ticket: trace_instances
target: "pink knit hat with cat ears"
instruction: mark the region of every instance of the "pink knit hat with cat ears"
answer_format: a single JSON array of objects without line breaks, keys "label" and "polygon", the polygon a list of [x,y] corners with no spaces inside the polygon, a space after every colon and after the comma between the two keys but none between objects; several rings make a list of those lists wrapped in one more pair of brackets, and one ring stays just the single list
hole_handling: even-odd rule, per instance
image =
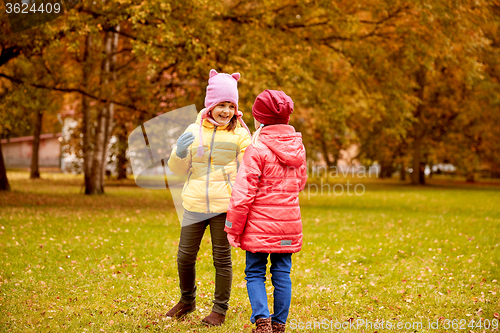
[{"label": "pink knit hat with cat ears", "polygon": [[218,73],[213,68],[210,72],[209,77],[208,84],[206,92],[205,104],[205,108],[209,111],[214,108],[217,104],[221,102],[228,101],[236,105],[236,112],[238,109],[238,95],[237,82],[240,78],[240,73],[234,73],[230,75],[225,73]]},{"label": "pink knit hat with cat ears", "polygon": [[248,132],[251,137],[250,131],[242,119],[242,112],[238,111],[238,95],[237,82],[241,76],[240,73],[227,74],[225,73],[218,73],[213,68],[210,72],[206,94],[205,103],[205,108],[202,112],[200,119],[199,130],[199,144],[197,152],[197,156],[199,157],[203,156],[204,151],[203,147],[202,130],[202,126],[203,120],[207,118],[210,121],[215,125],[220,126],[224,124],[219,124],[209,116],[209,112],[219,103],[228,101],[234,104],[236,108],[235,110],[235,114],[238,120],[241,124]]}]

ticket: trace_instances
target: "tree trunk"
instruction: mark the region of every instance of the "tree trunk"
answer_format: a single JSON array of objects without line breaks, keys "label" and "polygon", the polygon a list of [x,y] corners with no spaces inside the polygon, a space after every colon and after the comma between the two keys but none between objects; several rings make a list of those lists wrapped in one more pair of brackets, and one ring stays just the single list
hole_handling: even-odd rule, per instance
[{"label": "tree trunk", "polygon": [[[104,194],[104,180],[107,161],[109,141],[113,127],[114,103],[108,103],[100,109],[97,119],[96,137],[92,161],[92,166],[91,170],[89,187],[85,192],[89,194]],[[103,90],[107,97],[114,95],[110,83],[110,79],[116,80],[116,75],[114,71],[116,59],[115,55],[118,43],[118,35],[108,31],[105,35],[105,50],[106,56],[104,60],[102,73],[104,78],[103,83]]]},{"label": "tree trunk", "polygon": [[385,178],[385,166],[381,164],[379,164],[380,171],[379,172],[378,178],[383,179]]},{"label": "tree trunk", "polygon": [[423,138],[424,134],[423,123],[422,125],[423,118],[423,114],[425,110],[424,103],[424,99],[425,77],[426,73],[424,67],[418,71],[416,79],[419,86],[417,92],[417,96],[420,101],[415,114],[416,121],[414,127],[413,159],[412,165],[413,171],[411,175],[411,183],[414,185],[425,184],[425,177],[422,179],[420,170],[422,161],[421,160],[421,145]]},{"label": "tree trunk", "polygon": [[420,160],[421,157],[420,152],[420,143],[421,139],[417,137],[416,137],[414,142],[413,151],[413,155],[412,168],[413,170],[411,176],[411,183],[415,185],[421,184],[420,183]]},{"label": "tree trunk", "polygon": [[419,173],[419,180],[420,184],[425,185],[425,163],[421,162],[420,164]]},{"label": "tree trunk", "polygon": [[92,160],[91,170],[89,180],[89,186],[84,193],[88,194],[104,194],[104,180],[106,149],[107,144],[106,135],[107,130],[106,128],[110,107],[109,109],[109,104],[101,108],[98,114],[95,141]]},{"label": "tree trunk", "polygon": [[416,137],[415,140],[413,150],[413,161],[412,165],[413,171],[411,175],[411,183],[414,185],[425,185],[425,163],[422,162],[421,157],[421,145],[422,137]]},{"label": "tree trunk", "polygon": [[381,179],[390,178],[391,178],[394,171],[393,167],[391,164],[385,163],[380,163],[380,172],[379,176]]},{"label": "tree trunk", "polygon": [[475,179],[474,168],[468,167],[466,171],[466,182],[469,183],[474,183],[475,181]]},{"label": "tree trunk", "polygon": [[32,155],[30,175],[30,179],[40,179],[39,166],[39,155],[40,137],[42,126],[43,115],[43,111],[36,111],[35,117],[34,134],[33,142],[32,147]]},{"label": "tree trunk", "polygon": [[406,181],[406,170],[405,170],[406,168],[404,163],[401,164],[400,175],[400,180],[402,181]]},{"label": "tree trunk", "polygon": [[127,141],[127,130],[125,124],[120,125],[120,130],[117,136],[118,137],[117,148],[117,168],[118,174],[117,179],[127,179],[127,162],[126,151],[128,146]]},{"label": "tree trunk", "polygon": [[9,191],[11,190],[7,177],[6,170],[4,162],[3,157],[1,146],[1,143],[0,145],[0,191]]},{"label": "tree trunk", "polygon": [[330,157],[329,151],[328,150],[328,146],[327,146],[325,141],[323,140],[322,139],[321,144],[322,152],[326,163],[327,165],[328,170],[326,171],[327,173],[328,174],[332,168],[336,167],[337,165],[336,166],[337,159],[334,158],[333,161]]},{"label": "tree trunk", "polygon": [[[83,167],[85,187],[85,194],[92,194],[88,191],[90,187],[92,156],[91,133],[92,125],[90,109],[88,97],[81,95],[82,101],[81,103],[82,107],[82,114],[83,152]],[[92,66],[89,56],[92,41],[90,34],[87,34],[85,42],[85,47],[82,61],[83,65],[82,82],[82,86],[86,91],[88,88],[88,84]]]}]

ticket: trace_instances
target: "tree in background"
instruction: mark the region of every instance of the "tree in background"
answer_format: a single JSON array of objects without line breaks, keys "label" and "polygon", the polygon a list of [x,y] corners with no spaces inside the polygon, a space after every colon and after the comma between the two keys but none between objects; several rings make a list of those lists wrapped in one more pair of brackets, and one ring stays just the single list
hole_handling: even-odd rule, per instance
[{"label": "tree in background", "polygon": [[482,72],[476,57],[479,51],[487,47],[488,43],[477,26],[484,23],[482,7],[475,4],[419,1],[410,3],[397,3],[395,8],[379,8],[379,13],[388,12],[387,20],[373,16],[377,11],[369,11],[367,21],[383,21],[387,24],[377,26],[356,44],[350,43],[355,54],[351,58],[361,65],[362,70],[359,75],[367,89],[368,117],[361,114],[354,117],[355,129],[369,129],[368,133],[360,134],[362,156],[383,165],[382,170],[395,169],[395,164],[411,158],[413,172],[412,177],[412,184],[421,184],[425,182],[424,167],[437,142],[441,141],[457,117],[464,112],[470,93],[481,79]]},{"label": "tree in background", "polygon": [[467,81],[467,89],[463,88],[466,95],[462,107],[465,111],[459,114],[439,147],[439,155],[443,158],[457,166],[459,170],[465,177],[467,182],[474,182],[478,171],[490,170],[486,175],[490,177],[499,175],[500,157],[500,144],[498,140],[500,136],[500,42],[499,34],[500,22],[500,5],[490,2],[487,7],[488,11],[482,10],[484,16],[482,25],[482,30],[489,43],[488,45],[477,52],[477,65],[481,70],[482,76],[479,80]]},{"label": "tree in background", "polygon": [[7,176],[6,171],[5,164],[3,158],[2,150],[0,144],[0,191],[10,191],[10,187]]},{"label": "tree in background", "polygon": [[[37,132],[39,125],[33,126],[32,120],[34,115],[47,111],[43,108],[53,101],[47,96],[47,91],[37,90],[43,88],[43,84],[38,86],[33,83],[32,77],[44,77],[47,67],[32,63],[41,59],[45,56],[44,51],[46,47],[62,38],[72,31],[66,30],[61,30],[49,24],[17,33],[11,31],[7,15],[1,15],[0,20],[0,108],[2,118],[0,122],[0,137],[4,138],[34,134],[43,131],[43,127]],[[55,114],[51,114],[47,122],[47,127],[51,127],[56,121]],[[5,175],[0,175],[0,182],[7,182],[6,172]],[[6,169],[2,159],[0,163],[0,173]],[[32,173],[36,175],[37,164],[34,160]],[[30,66],[36,67],[36,73],[32,72],[28,73]],[[1,12],[5,8],[3,2],[0,6]],[[55,108],[58,104],[49,104]],[[55,52],[49,56],[55,56]]]},{"label": "tree in background", "polygon": [[[187,2],[176,1],[131,3],[127,2],[81,3],[62,18],[38,28],[36,52],[47,52],[49,68],[59,67],[63,76],[43,76],[47,81],[27,77],[15,78],[0,66],[0,76],[30,87],[69,94],[80,100],[77,112],[82,114],[80,127],[76,129],[73,148],[84,160],[86,193],[103,193],[107,151],[111,134],[119,138],[115,146],[120,165],[125,164],[126,138],[131,129],[160,114],[195,101],[198,107],[202,106],[207,73],[212,68],[227,72],[240,71],[240,109],[249,111],[256,95],[265,89],[281,89],[294,98],[296,111],[291,123],[304,133],[304,142],[312,158],[323,157],[329,166],[336,165],[340,151],[354,143],[361,144],[361,161],[381,164],[384,176],[390,176],[394,170],[413,166],[412,183],[425,182],[422,165],[447,158],[443,153],[451,143],[452,133],[460,134],[460,128],[469,124],[474,131],[469,136],[475,140],[480,129],[488,131],[482,138],[495,132],[495,126],[482,126],[487,114],[484,110],[491,106],[497,111],[498,54],[494,50],[498,20],[494,14],[498,8],[486,2],[411,1],[388,1],[372,3],[361,0],[348,3],[312,2],[304,0],[278,1],[246,1],[208,2],[192,0]],[[12,35],[1,39],[5,50],[3,58],[15,59],[27,49],[25,42]],[[488,144],[482,139],[474,153],[477,158],[494,162],[494,144]],[[244,112],[245,120],[250,121],[250,112]],[[472,111],[481,115],[466,116]]]}]

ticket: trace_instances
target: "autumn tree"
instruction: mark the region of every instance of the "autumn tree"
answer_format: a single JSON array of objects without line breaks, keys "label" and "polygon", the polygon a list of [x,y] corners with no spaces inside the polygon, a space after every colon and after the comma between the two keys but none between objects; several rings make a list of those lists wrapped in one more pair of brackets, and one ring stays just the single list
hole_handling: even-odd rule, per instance
[{"label": "autumn tree", "polygon": [[[265,89],[282,89],[294,99],[296,107],[292,122],[303,134],[311,158],[323,157],[329,166],[335,166],[341,150],[356,142],[361,145],[361,159],[367,163],[379,162],[384,174],[389,176],[396,167],[403,171],[411,163],[414,170],[412,183],[424,182],[421,165],[442,159],[441,147],[460,127],[486,117],[466,117],[468,110],[479,110],[477,99],[495,101],[482,83],[495,80],[495,65],[482,67],[476,56],[484,51],[484,63],[493,63],[494,53],[488,42],[494,39],[496,26],[489,23],[496,7],[485,3],[434,1],[390,1],[371,3],[361,0],[349,3],[311,2],[306,0],[205,2],[200,0],[183,1],[130,3],[113,1],[93,3],[81,3],[57,22],[39,30],[58,42],[43,44],[48,53],[54,55],[53,61],[47,60],[49,69],[57,64],[64,69],[64,76],[47,76],[51,81],[12,77],[0,71],[4,78],[36,88],[72,94],[80,99],[77,110],[82,116],[74,148],[83,157],[86,193],[103,193],[107,151],[111,135],[116,135],[118,143],[113,147],[123,173],[127,133],[144,122],[162,113],[193,102],[202,108],[208,70],[213,68],[227,72],[239,71],[243,74],[239,85],[241,109],[247,122],[251,122],[250,109],[256,95]],[[23,53],[9,39],[5,39],[5,59]],[[484,159],[495,146],[485,144],[481,142]]]}]

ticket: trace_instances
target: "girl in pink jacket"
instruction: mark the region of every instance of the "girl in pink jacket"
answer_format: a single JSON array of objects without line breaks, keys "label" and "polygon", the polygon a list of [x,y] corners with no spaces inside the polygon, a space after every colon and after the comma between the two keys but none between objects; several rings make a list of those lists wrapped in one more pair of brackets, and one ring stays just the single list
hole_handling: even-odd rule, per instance
[{"label": "girl in pink jacket", "polygon": [[[288,124],[290,115],[293,111],[293,100],[282,91],[266,90],[257,97],[252,109],[257,130],[252,139],[252,144],[247,149],[236,178],[227,214],[225,230],[228,234],[229,243],[234,247],[240,247],[246,251],[246,270],[247,289],[252,308],[251,322],[257,325],[255,332],[284,332],[291,300],[291,282],[290,275],[292,253],[300,251],[302,244],[302,226],[298,194],[304,189],[307,179],[306,156],[301,134]],[[274,287],[274,315],[269,313],[265,286],[267,261],[269,256],[271,261],[270,271],[272,275],[271,279]]]}]

